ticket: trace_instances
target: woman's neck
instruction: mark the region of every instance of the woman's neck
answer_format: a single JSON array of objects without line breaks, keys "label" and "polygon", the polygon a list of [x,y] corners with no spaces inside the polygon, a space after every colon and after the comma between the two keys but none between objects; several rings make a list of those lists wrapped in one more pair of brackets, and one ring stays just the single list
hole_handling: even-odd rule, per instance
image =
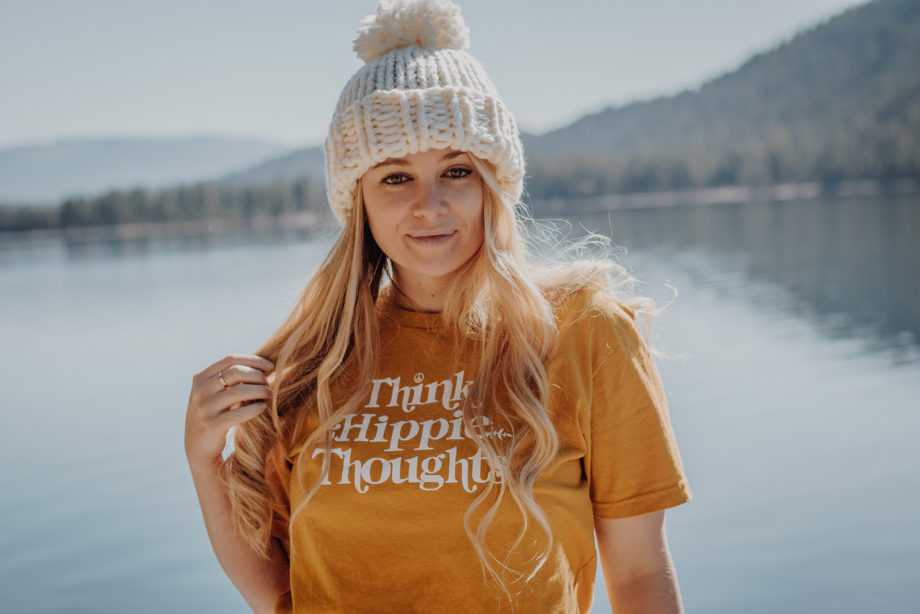
[{"label": "woman's neck", "polygon": [[439,278],[431,278],[416,276],[407,277],[397,275],[393,285],[393,302],[400,307],[413,311],[437,313],[443,311],[446,296],[447,280]]}]

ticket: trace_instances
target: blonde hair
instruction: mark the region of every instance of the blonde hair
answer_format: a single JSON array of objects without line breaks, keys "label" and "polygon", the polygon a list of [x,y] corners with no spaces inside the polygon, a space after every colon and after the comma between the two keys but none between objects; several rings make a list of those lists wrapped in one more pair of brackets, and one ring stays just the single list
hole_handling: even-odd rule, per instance
[{"label": "blonde hair", "polygon": [[[486,573],[510,596],[508,586],[529,581],[548,559],[554,539],[547,517],[534,498],[534,480],[557,456],[560,441],[546,406],[548,391],[546,365],[557,335],[553,306],[576,289],[590,287],[597,291],[615,286],[631,295],[633,278],[621,267],[606,258],[550,265],[532,265],[523,227],[526,218],[509,196],[501,191],[493,164],[470,155],[483,183],[485,240],[478,253],[451,279],[442,316],[462,340],[475,340],[480,356],[478,374],[471,386],[463,410],[463,425],[498,478],[489,481],[464,515],[464,527]],[[320,267],[302,293],[293,312],[256,353],[276,362],[272,378],[273,402],[268,410],[235,430],[235,449],[225,462],[224,475],[238,528],[255,551],[266,553],[270,537],[273,497],[265,478],[266,457],[280,441],[287,456],[298,455],[294,474],[304,487],[301,466],[317,447],[332,448],[332,427],[361,408],[375,374],[379,343],[374,307],[382,286],[392,277],[392,266],[372,237],[366,224],[360,180],[350,218]],[[488,548],[486,534],[502,502],[510,498],[523,517],[517,539],[503,556]],[[507,562],[532,524],[544,534],[544,546],[531,557],[532,567],[526,571],[512,569]],[[332,405],[331,385],[347,372],[349,381],[364,382],[337,408]],[[483,424],[503,419],[511,426],[512,438],[505,440],[483,436]],[[327,476],[331,454],[323,454],[322,474],[291,515],[291,525]],[[303,410],[315,399],[315,415]],[[635,300],[631,306],[643,308],[645,302]]]}]

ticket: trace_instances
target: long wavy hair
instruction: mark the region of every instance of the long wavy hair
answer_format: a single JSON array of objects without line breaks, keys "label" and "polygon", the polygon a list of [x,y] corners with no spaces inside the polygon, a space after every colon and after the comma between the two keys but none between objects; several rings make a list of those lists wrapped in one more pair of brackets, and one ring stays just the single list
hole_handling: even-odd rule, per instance
[{"label": "long wavy hair", "polygon": [[[494,165],[470,155],[483,183],[484,242],[478,252],[454,275],[447,290],[443,319],[463,339],[475,341],[479,354],[479,370],[462,408],[464,429],[478,445],[494,476],[470,505],[464,517],[464,527],[486,573],[508,593],[508,585],[529,581],[547,560],[554,541],[549,522],[534,497],[533,486],[539,474],[552,463],[561,444],[546,406],[548,391],[546,365],[557,335],[552,307],[578,288],[619,289],[618,296],[632,297],[634,278],[608,257],[535,265],[526,239],[526,217],[518,204],[502,191],[496,179]],[[285,456],[295,456],[294,473],[307,496],[291,514],[291,525],[328,474],[330,454],[324,454],[321,477],[306,489],[301,468],[317,447],[332,448],[332,427],[364,405],[376,368],[379,343],[375,307],[378,296],[387,285],[396,286],[391,263],[373,239],[366,222],[361,186],[359,181],[349,221],[297,301],[293,312],[256,353],[276,363],[272,376],[273,400],[267,411],[234,429],[234,450],[224,463],[224,476],[238,529],[255,551],[265,554],[269,543],[273,497],[265,478],[266,458],[275,446],[282,444]],[[502,553],[493,552],[486,543],[486,534],[503,501],[510,500],[518,507],[523,522],[513,547]],[[526,570],[512,569],[507,562],[532,525],[544,534],[543,547],[533,554]],[[348,380],[365,383],[335,406],[330,387],[346,372]],[[483,418],[512,425],[512,438],[504,439],[483,436]],[[634,309],[650,311],[648,300],[632,298],[629,303]]]}]

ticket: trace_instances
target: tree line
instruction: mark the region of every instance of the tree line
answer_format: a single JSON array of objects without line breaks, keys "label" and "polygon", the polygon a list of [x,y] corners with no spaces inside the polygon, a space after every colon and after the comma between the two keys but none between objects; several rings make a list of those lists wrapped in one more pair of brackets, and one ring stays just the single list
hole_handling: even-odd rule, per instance
[{"label": "tree line", "polygon": [[[536,154],[528,158],[527,190],[533,200],[559,198],[702,188],[730,185],[759,186],[783,183],[810,182],[833,184],[840,181],[869,179],[883,182],[905,178],[920,179],[920,121],[914,120],[913,125],[908,122],[894,122],[885,128],[861,133],[843,129],[814,139],[806,129],[798,133],[792,128],[778,128],[762,138],[751,138],[721,147],[688,146],[629,152],[568,152],[555,155]],[[920,119],[920,102],[912,115]]]},{"label": "tree line", "polygon": [[199,220],[247,220],[261,216],[276,217],[310,211],[325,214],[325,192],[318,182],[305,176],[293,181],[257,186],[227,186],[210,182],[159,190],[136,189],[111,191],[94,197],[71,197],[53,207],[0,207],[0,231],[47,230],[139,223],[185,222]]}]

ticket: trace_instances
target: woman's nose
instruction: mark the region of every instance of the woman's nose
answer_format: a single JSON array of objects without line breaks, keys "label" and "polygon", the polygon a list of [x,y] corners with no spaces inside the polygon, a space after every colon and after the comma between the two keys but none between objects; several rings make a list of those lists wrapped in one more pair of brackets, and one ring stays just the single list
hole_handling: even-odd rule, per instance
[{"label": "woman's nose", "polygon": [[445,214],[447,210],[446,191],[436,181],[424,183],[420,182],[419,187],[412,210],[413,214],[419,217],[437,217]]}]

